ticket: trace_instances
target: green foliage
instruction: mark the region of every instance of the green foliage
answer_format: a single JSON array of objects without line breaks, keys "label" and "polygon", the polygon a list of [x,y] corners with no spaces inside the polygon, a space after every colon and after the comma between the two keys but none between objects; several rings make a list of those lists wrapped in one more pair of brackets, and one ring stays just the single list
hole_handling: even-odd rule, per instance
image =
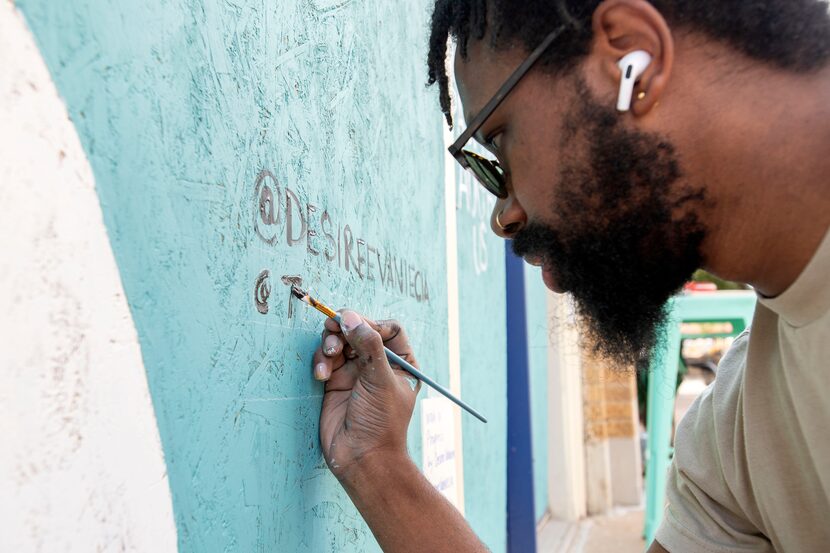
[{"label": "green foliage", "polygon": [[693,275],[691,280],[697,282],[711,282],[716,284],[718,290],[745,290],[749,289],[749,286],[745,284],[724,280],[701,269],[698,269]]}]

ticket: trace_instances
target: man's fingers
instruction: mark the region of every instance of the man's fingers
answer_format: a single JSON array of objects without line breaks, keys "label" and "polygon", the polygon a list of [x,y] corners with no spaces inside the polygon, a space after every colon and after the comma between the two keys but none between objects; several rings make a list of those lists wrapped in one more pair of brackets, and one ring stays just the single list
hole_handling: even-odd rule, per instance
[{"label": "man's fingers", "polygon": [[[350,310],[341,310],[339,323],[331,319],[326,320],[320,349],[321,355],[315,354],[314,363],[315,378],[319,380],[330,380],[327,389],[340,389],[352,386],[359,370],[369,368],[390,367],[383,347],[387,347],[417,367],[405,332],[399,323],[394,320],[371,321]],[[379,371],[375,370],[371,371],[373,377],[391,374],[388,369]],[[338,370],[344,363],[353,368],[337,377]],[[420,388],[420,382],[409,375],[411,387]],[[350,361],[356,361],[353,365]]]},{"label": "man's fingers", "polygon": [[323,381],[327,380],[330,376],[333,370],[332,359],[324,354],[321,348],[317,348],[313,354],[312,365],[313,375],[316,380]]},{"label": "man's fingers", "polygon": [[326,318],[324,325],[325,329],[333,333],[340,333],[341,329],[339,325],[335,320],[330,318]]},{"label": "man's fingers", "polygon": [[346,363],[337,369],[333,371],[330,377],[326,382],[325,389],[326,392],[335,391],[349,390],[353,388],[357,379],[357,369],[354,363]]},{"label": "man's fingers", "polygon": [[382,338],[385,346],[417,368],[418,364],[414,357],[406,332],[400,324],[395,320],[383,320],[372,323],[374,328],[378,331]]},{"label": "man's fingers", "polygon": [[405,333],[399,323],[395,320],[381,320],[376,322],[368,321],[370,325],[380,334],[383,341],[387,342],[396,338],[403,333],[404,338],[405,337]]},{"label": "man's fingers", "polygon": [[320,347],[316,349],[313,355],[312,364],[313,375],[316,380],[325,381],[329,379],[346,361],[341,340],[339,347],[335,347],[335,351],[331,353],[325,352],[327,340],[331,346],[331,338],[335,338],[339,340],[335,335],[325,336]]},{"label": "man's fingers", "polygon": [[342,351],[344,356],[348,360],[354,360],[359,356],[347,342],[344,346]]},{"label": "man's fingers", "polygon": [[346,310],[341,315],[341,326],[346,340],[357,355],[359,361],[364,365],[369,365],[380,362],[386,363],[384,348],[383,342],[379,333],[372,328],[360,315],[355,312]]},{"label": "man's fingers", "polygon": [[343,352],[343,341],[340,335],[336,334],[331,334],[325,331],[322,343],[322,350],[325,355],[329,357],[335,357]]}]

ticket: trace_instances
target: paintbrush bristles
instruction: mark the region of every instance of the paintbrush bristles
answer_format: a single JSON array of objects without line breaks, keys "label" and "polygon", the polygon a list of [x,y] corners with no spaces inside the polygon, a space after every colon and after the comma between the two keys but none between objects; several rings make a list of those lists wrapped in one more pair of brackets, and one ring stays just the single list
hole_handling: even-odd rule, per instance
[{"label": "paintbrush bristles", "polygon": [[295,285],[291,285],[291,290],[292,294],[303,302],[313,307],[322,313],[331,318],[337,319],[337,313],[327,306],[311,297],[308,293]]},{"label": "paintbrush bristles", "polygon": [[308,295],[306,292],[295,285],[291,285],[291,291],[293,295],[299,299],[308,303],[307,300]]}]

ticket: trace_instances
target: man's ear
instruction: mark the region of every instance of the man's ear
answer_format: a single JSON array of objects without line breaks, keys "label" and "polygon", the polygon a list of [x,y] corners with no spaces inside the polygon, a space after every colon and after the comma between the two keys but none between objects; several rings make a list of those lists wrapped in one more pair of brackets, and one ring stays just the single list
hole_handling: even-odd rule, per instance
[{"label": "man's ear", "polygon": [[667,86],[674,59],[674,44],[670,28],[661,14],[647,0],[606,0],[597,7],[592,17],[593,39],[591,55],[598,61],[602,77],[615,91],[615,98],[620,86],[622,74],[617,62],[632,51],[640,50],[647,52],[652,59],[635,86],[630,111],[636,117],[648,114],[661,98]]}]

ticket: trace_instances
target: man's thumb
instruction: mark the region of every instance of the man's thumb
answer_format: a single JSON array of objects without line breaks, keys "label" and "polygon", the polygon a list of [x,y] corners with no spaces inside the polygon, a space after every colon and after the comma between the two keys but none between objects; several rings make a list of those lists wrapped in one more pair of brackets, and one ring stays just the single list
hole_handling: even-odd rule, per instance
[{"label": "man's thumb", "polygon": [[372,328],[359,314],[353,311],[345,310],[340,315],[340,325],[346,339],[357,356],[362,368],[375,363],[382,364],[385,360],[385,353],[382,339],[379,333]]}]

